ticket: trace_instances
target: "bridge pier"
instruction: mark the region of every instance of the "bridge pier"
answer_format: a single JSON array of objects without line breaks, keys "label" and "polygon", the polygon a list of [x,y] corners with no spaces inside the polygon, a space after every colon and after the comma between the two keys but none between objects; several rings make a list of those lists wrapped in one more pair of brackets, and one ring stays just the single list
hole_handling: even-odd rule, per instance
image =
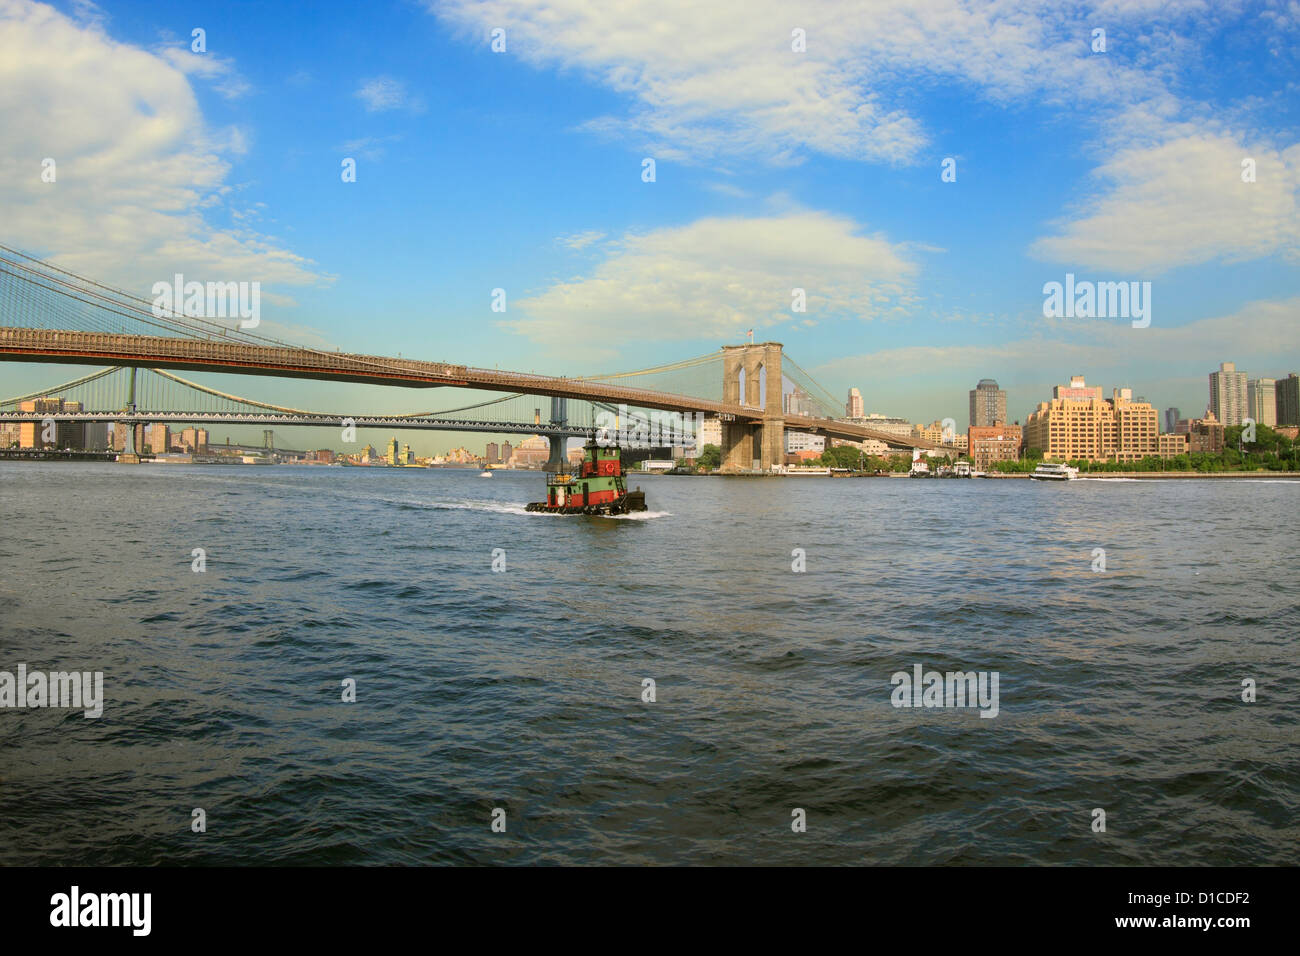
[{"label": "bridge pier", "polygon": [[546,470],[553,473],[563,471],[567,463],[566,454],[567,438],[562,435],[553,435],[548,437],[549,447],[549,453],[546,465]]},{"label": "bridge pier", "polygon": [[136,446],[135,437],[137,426],[134,420],[136,409],[135,393],[136,393],[137,368],[133,366],[130,369],[128,398],[126,410],[131,417],[124,441],[124,451],[115,459],[120,463],[140,463],[139,450]]},{"label": "bridge pier", "polygon": [[744,421],[724,422],[722,428],[722,459],[720,471],[726,473],[755,470],[768,471],[784,462],[784,429],[782,343],[768,342],[723,347],[723,402],[751,406],[762,416],[760,422]]}]

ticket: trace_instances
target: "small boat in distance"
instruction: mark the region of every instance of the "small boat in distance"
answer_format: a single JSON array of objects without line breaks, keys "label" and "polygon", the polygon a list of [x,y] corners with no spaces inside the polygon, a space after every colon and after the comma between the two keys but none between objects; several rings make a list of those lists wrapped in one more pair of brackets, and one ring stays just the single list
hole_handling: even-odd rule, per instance
[{"label": "small boat in distance", "polygon": [[492,472],[488,470],[485,470],[479,474],[478,477],[483,478],[488,478],[492,477]]},{"label": "small boat in distance", "polygon": [[1078,469],[1062,463],[1044,463],[1039,464],[1029,478],[1035,480],[1063,481],[1078,478]]},{"label": "small boat in distance", "polygon": [[601,447],[592,439],[584,446],[583,457],[577,475],[564,472],[547,475],[547,500],[527,504],[525,510],[531,512],[609,516],[647,510],[644,493],[639,489],[629,492],[626,487],[621,464],[621,451],[617,446]]}]

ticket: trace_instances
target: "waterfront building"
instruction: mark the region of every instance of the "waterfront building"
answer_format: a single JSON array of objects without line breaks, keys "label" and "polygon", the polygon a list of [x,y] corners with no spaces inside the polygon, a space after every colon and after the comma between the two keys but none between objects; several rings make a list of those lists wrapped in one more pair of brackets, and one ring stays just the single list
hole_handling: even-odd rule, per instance
[{"label": "waterfront building", "polygon": [[397,439],[394,437],[390,439],[387,451],[386,458],[387,463],[391,466],[396,466],[400,464],[399,457],[399,444]]},{"label": "waterfront building", "polygon": [[189,427],[182,430],[177,436],[173,436],[173,443],[179,445],[180,450],[192,453],[207,454],[208,438],[208,431],[201,428]]},{"label": "waterfront building", "polygon": [[509,441],[505,441],[502,445],[501,456],[500,460],[508,466],[511,461],[513,454],[511,443]]},{"label": "waterfront building", "polygon": [[1247,379],[1247,415],[1258,424],[1273,426],[1277,425],[1276,381],[1272,378]]},{"label": "waterfront building", "polygon": [[1177,426],[1179,433],[1187,436],[1187,452],[1197,452],[1218,453],[1223,450],[1225,443],[1225,425],[1219,421],[1211,409],[1207,409],[1204,419],[1180,420]]},{"label": "waterfront building", "polygon": [[145,441],[146,450],[155,455],[165,454],[169,451],[171,442],[170,435],[170,428],[167,424],[159,423],[153,423],[148,426]]},{"label": "waterfront building", "polygon": [[1187,435],[1173,432],[1159,434],[1157,444],[1158,453],[1161,458],[1168,459],[1186,453],[1188,449]]},{"label": "waterfront building", "polygon": [[1171,434],[1175,432],[1177,423],[1181,416],[1180,410],[1176,407],[1171,407],[1164,410],[1164,424],[1163,431]]},{"label": "waterfront building", "polygon": [[1285,378],[1275,380],[1275,418],[1277,426],[1300,426],[1300,376],[1293,372]]},{"label": "waterfront building", "polygon": [[973,469],[977,471],[989,471],[993,462],[1005,460],[1016,460],[1020,458],[1022,443],[1022,428],[1017,425],[1008,425],[1004,423],[997,423],[992,425],[982,426],[971,426],[966,433],[968,452],[972,462]]},{"label": "waterfront building", "polygon": [[1158,417],[1156,409],[1147,402],[1133,399],[1130,388],[1113,389],[1110,403],[1113,409],[1114,423],[1114,444],[1112,459],[1118,461],[1135,461],[1158,453]]},{"label": "waterfront building", "polygon": [[846,405],[846,416],[851,419],[856,418],[861,418],[864,414],[864,403],[860,392],[858,388],[854,387],[849,389]]},{"label": "waterfront building", "polygon": [[969,427],[987,427],[1006,420],[1007,414],[1007,392],[999,388],[996,381],[992,379],[981,379],[975,388],[969,391]]},{"label": "waterfront building", "polygon": [[510,460],[510,467],[530,469],[544,467],[549,457],[549,442],[547,438],[535,435],[521,442],[514,450]]},{"label": "waterfront building", "polygon": [[485,464],[496,464],[500,462],[500,449],[497,443],[493,442],[489,442],[486,446],[485,453]]},{"label": "waterfront building", "polygon": [[1052,401],[1041,403],[1027,420],[1023,430],[1023,440],[1026,447],[1041,449],[1046,460],[1132,461],[1158,453],[1158,426],[1156,409],[1148,403],[1133,400],[1130,388],[1113,389],[1112,399],[1102,400],[1100,387],[1087,386],[1083,376],[1072,376],[1069,386],[1055,386]]},{"label": "waterfront building", "polygon": [[21,430],[20,423],[14,422],[7,422],[5,423],[0,423],[0,448],[10,448],[20,445],[20,440]]},{"label": "waterfront building", "polygon": [[785,432],[785,451],[787,455],[807,451],[813,451],[820,455],[825,449],[826,439],[824,435],[815,435],[805,432],[801,432],[788,429]]},{"label": "waterfront building", "polygon": [[[57,447],[57,442],[48,442],[41,440],[44,430],[39,422],[22,422],[19,427],[19,443],[22,448],[33,448]],[[61,412],[63,403],[61,399],[55,398],[39,398],[21,402],[18,411],[27,412],[42,414],[51,414]]]},{"label": "waterfront building", "polygon": [[1238,372],[1233,362],[1223,362],[1218,370],[1209,374],[1210,410],[1217,421],[1225,426],[1242,424],[1242,419],[1246,417],[1247,399],[1247,377],[1245,372]]}]

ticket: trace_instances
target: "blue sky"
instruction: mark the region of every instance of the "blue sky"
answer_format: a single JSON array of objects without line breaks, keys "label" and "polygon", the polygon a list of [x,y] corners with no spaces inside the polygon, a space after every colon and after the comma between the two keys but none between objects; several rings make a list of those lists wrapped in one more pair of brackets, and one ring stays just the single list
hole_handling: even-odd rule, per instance
[{"label": "blue sky", "polygon": [[[1206,374],[1226,359],[1256,377],[1300,371],[1300,53],[1300,7],[1295,3],[881,3],[653,2],[281,4],[245,3],[0,3],[0,240],[142,293],[177,270],[196,278],[262,282],[264,324],[273,334],[350,349],[566,374],[630,370],[710,352],[755,328],[755,339],[774,339],[835,394],[859,386],[870,410],[922,421],[965,416],[967,391],[986,376],[1010,389],[1010,416],[1020,419],[1071,373],[1197,414],[1206,406]],[[1042,286],[1070,272],[1083,280],[1152,282],[1152,325],[1134,330],[1127,319],[1045,319]],[[316,407],[404,410],[435,405],[425,394],[211,376],[229,390]],[[0,367],[9,394],[49,382],[49,368]],[[58,158],[58,183],[39,182],[39,161]],[[414,442],[424,452],[462,442],[457,435]],[[791,312],[792,288],[806,289],[808,312]],[[357,182],[341,182],[340,162],[356,159]],[[507,313],[489,310],[496,287],[507,290]],[[206,52],[191,52],[193,28],[206,30]],[[943,159],[956,160],[956,182],[940,181]],[[642,182],[643,158],[655,158],[656,181]],[[1242,159],[1255,160],[1255,182],[1241,182]],[[493,28],[505,30],[505,53],[490,49]],[[1106,52],[1092,51],[1097,28],[1106,30]],[[792,50],[793,30],[804,30],[805,51]]]}]

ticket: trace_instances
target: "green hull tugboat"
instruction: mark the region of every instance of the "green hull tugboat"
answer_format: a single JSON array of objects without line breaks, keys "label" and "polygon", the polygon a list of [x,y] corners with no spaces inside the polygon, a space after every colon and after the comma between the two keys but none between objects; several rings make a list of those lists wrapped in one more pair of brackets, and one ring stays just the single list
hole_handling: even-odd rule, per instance
[{"label": "green hull tugboat", "polygon": [[562,473],[547,475],[547,501],[528,503],[525,511],[561,514],[611,516],[647,510],[644,493],[639,489],[628,492],[622,471],[620,449],[616,447],[602,447],[590,440],[584,447],[584,456],[576,474]]}]

